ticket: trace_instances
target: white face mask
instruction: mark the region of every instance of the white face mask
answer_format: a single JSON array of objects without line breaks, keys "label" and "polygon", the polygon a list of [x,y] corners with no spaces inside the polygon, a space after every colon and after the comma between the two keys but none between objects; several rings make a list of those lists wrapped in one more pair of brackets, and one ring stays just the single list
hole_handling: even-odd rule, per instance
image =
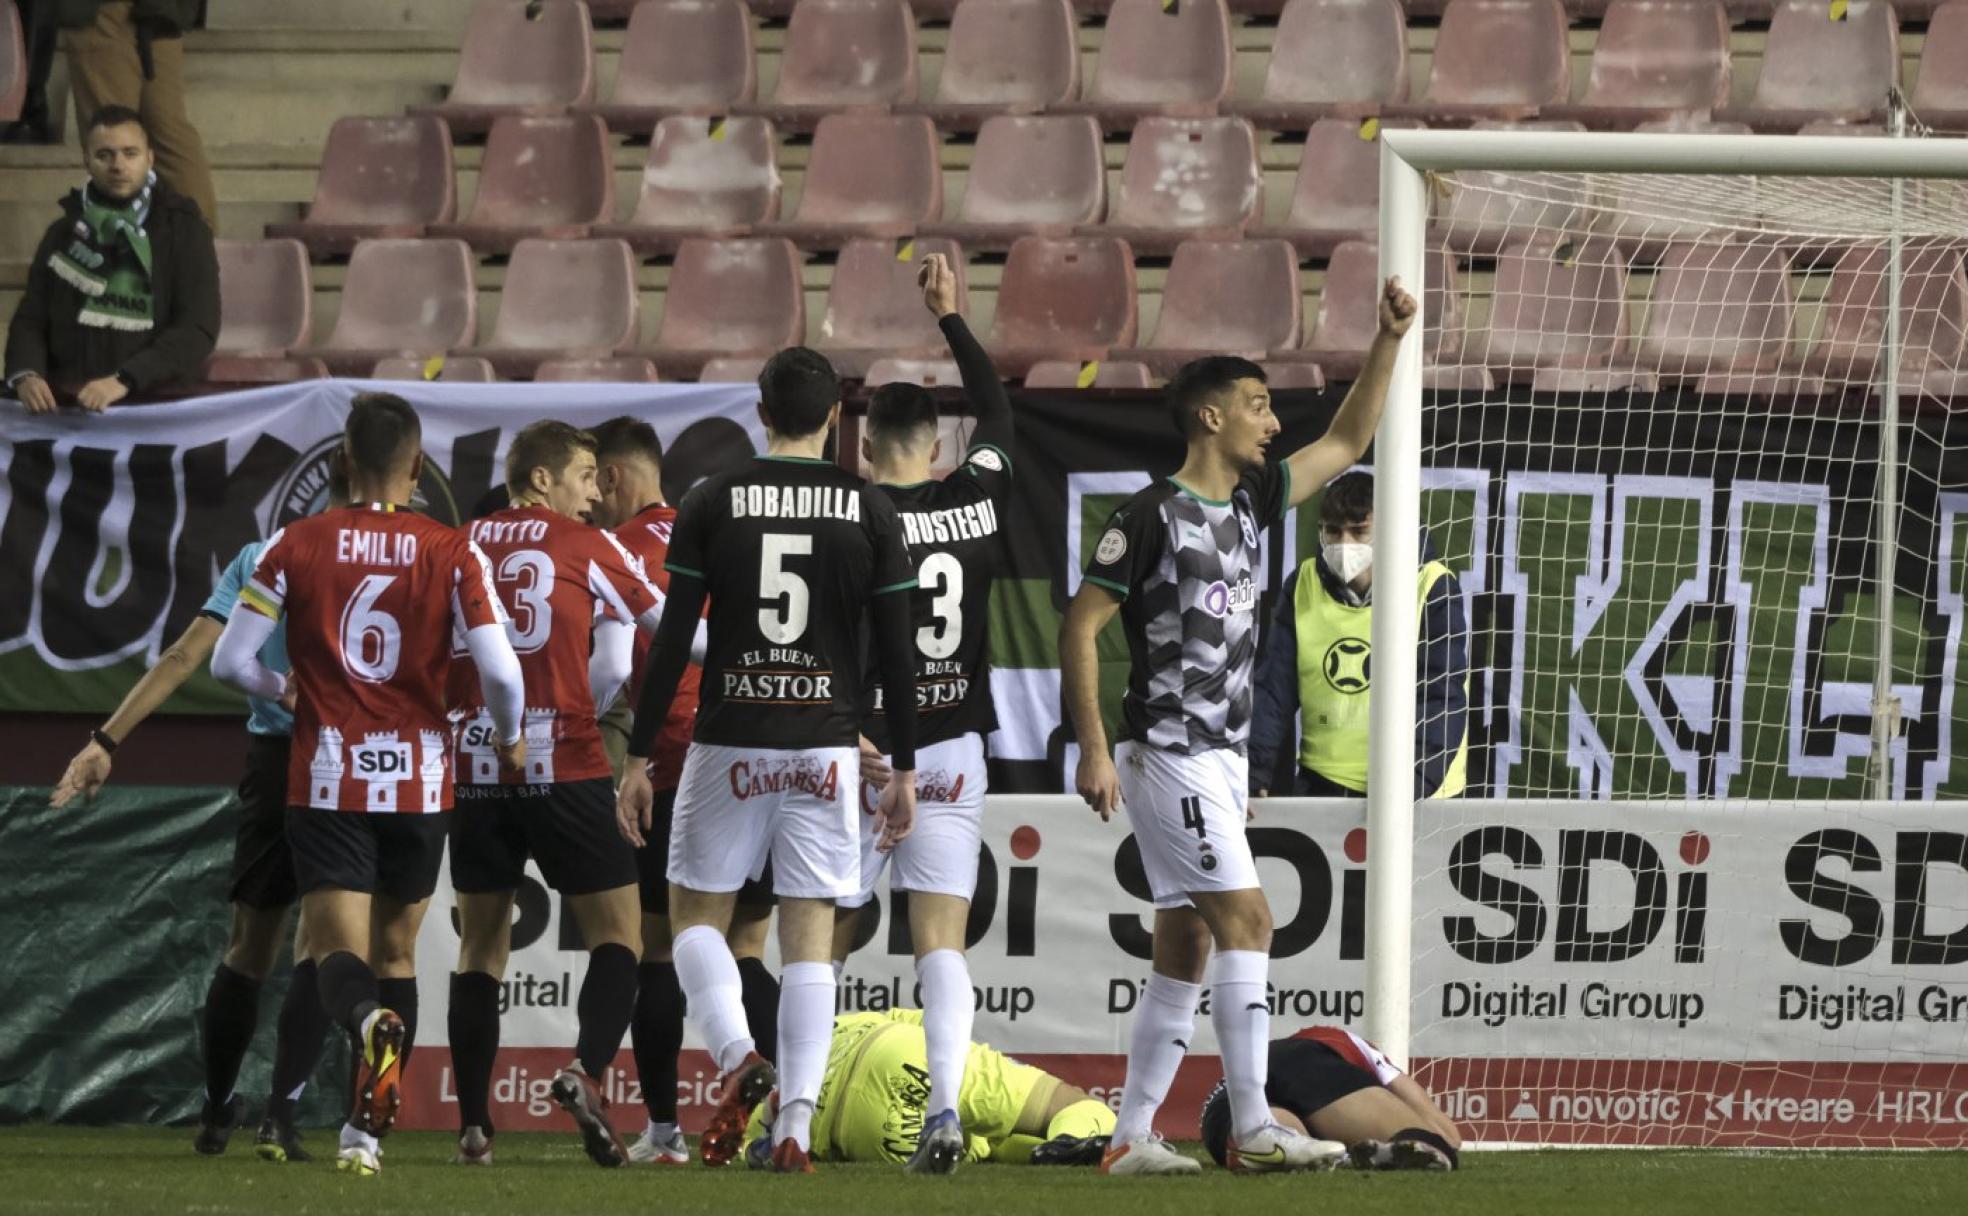
[{"label": "white face mask", "polygon": [[1371,570],[1373,563],[1373,547],[1369,544],[1342,542],[1322,543],[1321,553],[1326,565],[1344,582],[1350,584],[1361,575]]}]

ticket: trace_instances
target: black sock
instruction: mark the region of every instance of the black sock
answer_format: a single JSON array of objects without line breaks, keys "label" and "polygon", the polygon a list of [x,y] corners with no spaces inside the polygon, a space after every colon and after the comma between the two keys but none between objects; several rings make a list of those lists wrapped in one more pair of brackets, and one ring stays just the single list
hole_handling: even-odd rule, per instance
[{"label": "black sock", "polygon": [[296,1092],[311,1079],[323,1052],[328,1024],[323,1014],[318,992],[316,964],[309,959],[296,964],[278,1016],[274,1063],[270,1088],[269,1111],[291,1121]]},{"label": "black sock", "polygon": [[336,951],[318,962],[316,981],[323,1010],[332,1023],[343,1026],[357,1041],[359,1059],[363,1021],[379,1007],[377,978],[368,964],[349,951]]},{"label": "black sock", "polygon": [[683,1043],[685,1019],[684,1000],[674,962],[643,962],[638,969],[638,989],[632,1024],[632,1045],[644,1102],[651,1122],[675,1123],[677,1115],[678,1054]]},{"label": "black sock", "polygon": [[777,1060],[777,1036],[780,984],[761,959],[748,957],[736,960],[742,983],[741,1001],[760,1056],[767,1060]]},{"label": "black sock", "polygon": [[578,1030],[576,1057],[590,1078],[601,1080],[618,1052],[634,1009],[637,962],[634,953],[621,943],[605,943],[590,952],[590,963],[577,1000]]},{"label": "black sock", "polygon": [[240,1069],[256,1028],[261,981],[233,970],[222,962],[216,968],[209,986],[201,1023],[201,1043],[204,1060],[207,1103],[214,1107],[224,1104],[233,1093]]},{"label": "black sock", "polygon": [[379,1004],[397,1014],[404,1024],[405,1034],[402,1049],[402,1061],[406,1069],[416,1039],[418,1020],[418,990],[416,977],[382,978],[377,984]]},{"label": "black sock", "polygon": [[1437,1149],[1446,1155],[1453,1168],[1459,1168],[1459,1153],[1444,1137],[1433,1131],[1416,1127],[1400,1130],[1391,1137],[1391,1141],[1412,1141],[1426,1144]]},{"label": "black sock", "polygon": [[477,1125],[489,1136],[493,1133],[489,1110],[489,1090],[500,1039],[499,981],[485,972],[454,973],[451,977],[448,1022],[454,1084],[458,1098],[460,1128]]}]

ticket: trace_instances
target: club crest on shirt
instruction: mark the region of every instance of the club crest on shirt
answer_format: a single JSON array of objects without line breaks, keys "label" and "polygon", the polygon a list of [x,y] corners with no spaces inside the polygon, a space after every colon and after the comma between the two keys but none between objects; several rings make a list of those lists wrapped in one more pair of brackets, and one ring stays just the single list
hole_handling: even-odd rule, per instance
[{"label": "club crest on shirt", "polygon": [[986,470],[995,472],[1003,470],[1003,460],[997,451],[991,448],[983,447],[975,450],[970,454],[969,463]]},{"label": "club crest on shirt", "polygon": [[1107,565],[1116,562],[1125,554],[1127,547],[1127,537],[1118,527],[1108,530],[1102,537],[1096,550],[1096,560],[1101,564]]},{"label": "club crest on shirt", "polygon": [[1255,548],[1258,544],[1258,535],[1255,523],[1251,516],[1240,512],[1238,517],[1246,546]]}]

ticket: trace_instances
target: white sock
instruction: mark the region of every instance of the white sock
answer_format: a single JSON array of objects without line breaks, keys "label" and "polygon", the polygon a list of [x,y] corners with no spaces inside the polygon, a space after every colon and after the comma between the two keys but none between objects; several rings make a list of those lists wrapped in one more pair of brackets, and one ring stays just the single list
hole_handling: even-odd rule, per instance
[{"label": "white sock", "polygon": [[339,1149],[345,1149],[361,1146],[373,1152],[380,1152],[380,1143],[378,1138],[345,1122],[341,1130],[339,1140]]},{"label": "white sock", "polygon": [[1273,1121],[1265,1092],[1268,1069],[1269,1014],[1267,985],[1268,957],[1263,951],[1227,950],[1216,953],[1212,978],[1212,1022],[1219,1042],[1234,1135],[1241,1139],[1255,1134]]},{"label": "white sock", "polygon": [[1193,1035],[1196,1008],[1202,991],[1200,985],[1151,972],[1140,1004],[1135,1012],[1122,1102],[1111,1142],[1118,1145],[1131,1143],[1149,1134],[1156,1114],[1167,1093]]},{"label": "white sock", "polygon": [[824,961],[787,963],[782,969],[779,1014],[779,1057],[778,1066],[781,1115],[775,1130],[775,1141],[791,1136],[804,1148],[810,1148],[808,1129],[823,1079],[831,1040],[836,992],[832,966]]},{"label": "white sock", "polygon": [[673,1122],[657,1122],[652,1120],[648,1122],[645,1135],[649,1139],[653,1141],[666,1141],[674,1135],[677,1129],[677,1124]]},{"label": "white sock", "polygon": [[672,950],[679,982],[686,996],[688,1014],[712,1052],[722,1072],[736,1067],[755,1046],[743,1011],[742,982],[735,960],[722,934],[707,925],[695,925],[676,936]]},{"label": "white sock", "polygon": [[930,1089],[926,1114],[933,1115],[957,1108],[974,1021],[975,999],[964,955],[954,949],[942,949],[930,952],[917,961],[916,972],[920,985]]}]

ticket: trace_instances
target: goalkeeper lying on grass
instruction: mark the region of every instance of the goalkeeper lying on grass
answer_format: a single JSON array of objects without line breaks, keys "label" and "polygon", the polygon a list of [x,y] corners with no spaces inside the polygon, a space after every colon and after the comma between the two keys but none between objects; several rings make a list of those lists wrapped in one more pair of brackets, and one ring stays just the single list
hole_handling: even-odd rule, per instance
[{"label": "goalkeeper lying on grass", "polygon": [[[901,1009],[837,1016],[825,1072],[813,1118],[811,1156],[814,1161],[906,1163],[917,1146],[930,1087],[921,1010]],[[981,1044],[971,1043],[957,1109],[967,1142],[962,1160],[1026,1164],[1097,1165],[1116,1121],[1111,1109],[1082,1090]],[[749,1161],[754,1163],[776,1110],[776,1094],[754,1109],[746,1135]]]}]

